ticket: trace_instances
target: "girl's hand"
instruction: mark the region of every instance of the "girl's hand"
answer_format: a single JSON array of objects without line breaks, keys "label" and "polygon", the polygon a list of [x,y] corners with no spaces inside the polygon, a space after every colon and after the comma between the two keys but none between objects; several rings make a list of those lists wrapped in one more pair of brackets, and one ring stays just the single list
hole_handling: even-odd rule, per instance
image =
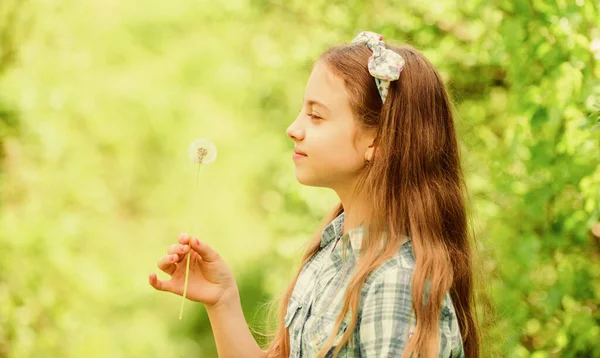
[{"label": "girl's hand", "polygon": [[206,244],[195,239],[190,238],[188,234],[181,234],[178,239],[179,244],[170,245],[167,250],[168,255],[161,258],[158,262],[157,267],[172,277],[168,280],[158,280],[155,273],[149,273],[149,284],[157,290],[183,295],[186,269],[187,253],[191,253],[187,293],[186,297],[191,300],[203,303],[208,306],[212,306],[237,298],[238,290],[232,271],[219,254]]}]

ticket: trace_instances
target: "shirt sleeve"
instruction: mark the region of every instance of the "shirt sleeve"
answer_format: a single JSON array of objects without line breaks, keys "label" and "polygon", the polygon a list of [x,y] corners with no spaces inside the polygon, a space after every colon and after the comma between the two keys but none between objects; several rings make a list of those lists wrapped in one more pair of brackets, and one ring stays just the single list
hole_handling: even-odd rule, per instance
[{"label": "shirt sleeve", "polygon": [[412,304],[411,283],[412,270],[399,267],[393,267],[381,272],[370,285],[363,299],[361,316],[359,326],[360,351],[362,357],[399,357],[404,350],[406,342],[410,333]]}]

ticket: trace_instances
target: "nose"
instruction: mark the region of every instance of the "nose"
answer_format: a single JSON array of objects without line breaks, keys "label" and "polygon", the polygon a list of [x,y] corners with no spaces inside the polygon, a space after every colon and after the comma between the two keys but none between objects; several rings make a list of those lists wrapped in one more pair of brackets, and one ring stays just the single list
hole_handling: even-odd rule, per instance
[{"label": "nose", "polygon": [[288,137],[295,141],[301,141],[304,139],[305,135],[305,130],[300,126],[299,119],[300,115],[290,124],[291,125],[287,128],[286,133]]}]

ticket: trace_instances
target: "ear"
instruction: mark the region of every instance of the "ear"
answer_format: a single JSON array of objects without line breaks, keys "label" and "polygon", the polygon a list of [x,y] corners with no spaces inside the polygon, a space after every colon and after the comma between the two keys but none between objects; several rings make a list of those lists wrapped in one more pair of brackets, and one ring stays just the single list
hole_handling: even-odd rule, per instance
[{"label": "ear", "polygon": [[359,140],[358,146],[364,148],[368,145],[365,152],[364,156],[365,162],[371,161],[376,154],[377,130],[374,128],[369,128],[369,129],[361,131],[360,142]]},{"label": "ear", "polygon": [[365,153],[365,160],[366,162],[370,162],[373,158],[375,154],[376,150],[374,142],[368,147],[368,148]]}]

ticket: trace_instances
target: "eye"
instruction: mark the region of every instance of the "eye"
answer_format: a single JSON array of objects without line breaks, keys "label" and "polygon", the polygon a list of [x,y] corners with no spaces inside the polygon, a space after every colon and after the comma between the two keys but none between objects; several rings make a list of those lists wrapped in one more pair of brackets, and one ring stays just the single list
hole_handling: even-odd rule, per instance
[{"label": "eye", "polygon": [[319,116],[311,113],[306,114],[310,117],[311,117],[311,119],[315,120],[319,120],[323,119]]}]

